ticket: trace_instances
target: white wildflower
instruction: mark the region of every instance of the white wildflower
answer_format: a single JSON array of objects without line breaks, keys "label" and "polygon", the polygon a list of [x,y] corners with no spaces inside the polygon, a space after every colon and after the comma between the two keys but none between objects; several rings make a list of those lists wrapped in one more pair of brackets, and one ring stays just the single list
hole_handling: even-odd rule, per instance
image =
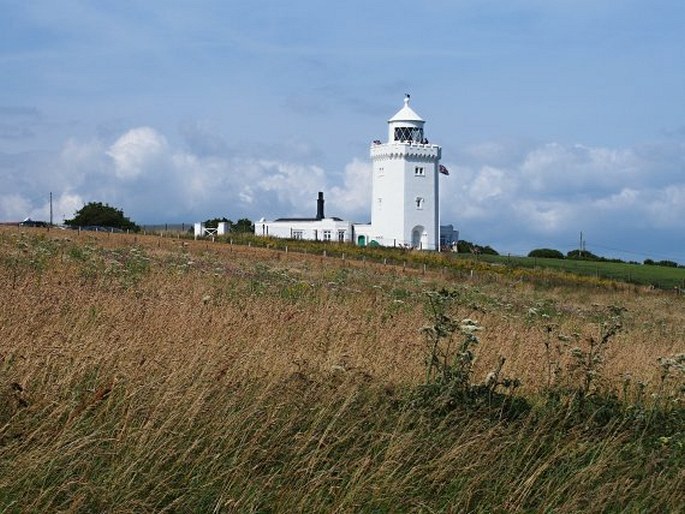
[{"label": "white wildflower", "polygon": [[464,318],[466,319],[461,320],[459,327],[463,333],[474,333],[472,332],[483,330],[483,327],[480,326],[478,321],[468,318]]}]

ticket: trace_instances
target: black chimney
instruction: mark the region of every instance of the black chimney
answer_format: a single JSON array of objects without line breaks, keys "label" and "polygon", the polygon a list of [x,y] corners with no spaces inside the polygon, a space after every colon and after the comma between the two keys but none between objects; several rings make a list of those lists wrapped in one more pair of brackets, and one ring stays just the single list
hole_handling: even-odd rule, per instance
[{"label": "black chimney", "polygon": [[316,220],[320,220],[324,218],[324,196],[323,192],[319,192],[318,194],[317,205],[317,211]]}]

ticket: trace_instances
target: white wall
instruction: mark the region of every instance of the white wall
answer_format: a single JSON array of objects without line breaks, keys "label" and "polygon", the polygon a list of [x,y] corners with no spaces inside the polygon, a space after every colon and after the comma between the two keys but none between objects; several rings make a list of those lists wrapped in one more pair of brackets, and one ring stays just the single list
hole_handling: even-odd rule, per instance
[{"label": "white wall", "polygon": [[340,241],[340,231],[344,232],[342,242],[348,242],[352,241],[352,223],[347,221],[339,221],[329,218],[325,218],[321,220],[303,221],[290,220],[274,221],[261,220],[255,223],[255,234],[261,236],[268,236],[281,238],[285,238],[324,241],[326,231],[330,231],[330,241],[335,242]]},{"label": "white wall", "polygon": [[[437,250],[439,245],[439,181],[438,164],[441,154],[441,149],[438,145],[413,143],[391,142],[384,144],[374,144],[371,148],[371,155],[373,162],[372,195],[372,215],[373,237],[380,244],[386,246],[412,246],[412,228],[423,225],[426,235],[421,246],[426,250]],[[416,209],[416,197],[424,198],[424,202],[421,209]],[[416,176],[415,167],[421,167],[424,171],[423,176]]]}]

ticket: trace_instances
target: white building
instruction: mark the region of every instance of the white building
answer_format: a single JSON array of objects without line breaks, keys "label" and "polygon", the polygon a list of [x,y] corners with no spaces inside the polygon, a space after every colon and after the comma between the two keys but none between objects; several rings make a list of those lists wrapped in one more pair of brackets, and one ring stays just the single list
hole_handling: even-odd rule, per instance
[{"label": "white building", "polygon": [[372,245],[404,247],[425,250],[439,250],[441,237],[439,206],[439,174],[447,172],[440,165],[441,147],[428,142],[424,133],[424,121],[409,105],[409,94],[404,98],[404,105],[388,122],[387,142],[373,141],[370,152],[373,163],[371,224],[355,224],[336,218],[325,218],[323,210],[323,193],[319,193],[316,218],[281,218],[271,221],[262,219],[255,223],[255,235],[301,239],[353,242],[361,246]]},{"label": "white building", "polygon": [[409,107],[409,95],[404,100],[404,107],[388,121],[388,140],[384,143],[377,141],[373,143],[370,151],[373,164],[372,191],[372,240],[383,246],[398,246],[429,250],[439,250],[439,160],[441,156],[440,146],[429,143],[424,134],[424,120]]},{"label": "white building", "polygon": [[261,219],[255,223],[255,235],[285,238],[326,241],[347,242],[353,241],[353,224],[336,217],[324,217],[324,200],[323,193],[319,191],[317,202],[317,215],[313,218],[281,218],[271,221]]}]

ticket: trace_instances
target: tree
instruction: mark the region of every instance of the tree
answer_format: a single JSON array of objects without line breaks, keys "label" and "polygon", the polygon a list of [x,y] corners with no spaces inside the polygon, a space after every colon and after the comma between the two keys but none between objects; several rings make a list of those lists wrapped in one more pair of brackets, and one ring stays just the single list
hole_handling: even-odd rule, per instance
[{"label": "tree", "polygon": [[563,253],[559,251],[554,249],[544,248],[538,248],[540,249],[535,249],[531,251],[528,255],[528,257],[543,258],[549,258],[564,259]]},{"label": "tree", "polygon": [[241,218],[233,225],[231,231],[239,233],[254,233],[254,225],[251,220],[245,218]]},{"label": "tree", "polygon": [[209,219],[204,222],[204,226],[207,228],[217,228],[219,223],[226,222],[228,223],[229,231],[232,231],[234,225],[232,221],[229,219],[225,217],[221,217],[221,218],[216,217],[216,218]]},{"label": "tree", "polygon": [[462,240],[457,241],[457,253],[469,253],[480,254],[495,255],[499,255],[499,253],[488,245],[486,246],[482,246],[468,241]]},{"label": "tree", "polygon": [[224,217],[220,218],[216,217],[206,220],[203,225],[207,228],[217,228],[219,223],[224,222],[228,223],[228,232],[235,233],[254,233],[254,225],[251,220],[244,218],[239,219],[235,224],[231,219]]},{"label": "tree", "polygon": [[140,231],[140,227],[125,216],[122,210],[100,202],[90,202],[76,212],[74,218],[64,221],[65,225],[76,227],[93,226],[99,226],[124,230]]}]

